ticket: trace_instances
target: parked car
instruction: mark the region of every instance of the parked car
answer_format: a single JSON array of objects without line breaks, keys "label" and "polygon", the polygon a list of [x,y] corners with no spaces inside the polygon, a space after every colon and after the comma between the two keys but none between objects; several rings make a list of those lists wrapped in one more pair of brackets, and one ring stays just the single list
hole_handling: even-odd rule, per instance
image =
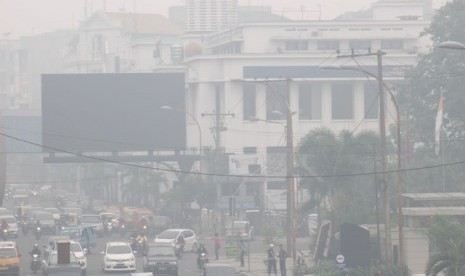
[{"label": "parked car", "polygon": [[178,276],[178,265],[177,258],[174,251],[173,247],[169,245],[149,245],[144,255],[143,268],[144,272],[151,272],[155,275],[165,275]]},{"label": "parked car", "polygon": [[136,269],[135,262],[135,257],[132,249],[128,242],[107,242],[105,249],[102,253],[103,257],[103,265],[102,269],[104,272],[113,271],[134,271],[134,273]]},{"label": "parked car", "polygon": [[185,242],[185,247],[184,245],[185,250],[190,250],[194,252],[197,250],[198,246],[198,240],[196,235],[194,231],[189,229],[167,229],[155,237],[154,242],[156,244],[167,244],[173,247],[174,249],[175,245],[175,242],[181,234],[182,235],[183,235]]}]

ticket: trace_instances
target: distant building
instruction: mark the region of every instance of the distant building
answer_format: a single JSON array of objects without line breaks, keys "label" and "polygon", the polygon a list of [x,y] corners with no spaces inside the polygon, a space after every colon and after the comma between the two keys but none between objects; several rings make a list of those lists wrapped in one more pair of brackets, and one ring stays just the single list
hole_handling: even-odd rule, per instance
[{"label": "distant building", "polygon": [[219,31],[228,28],[233,28],[237,26],[238,20],[238,0],[187,0],[187,32],[208,32]]},{"label": "distant building", "polygon": [[101,12],[96,12],[81,24],[76,38],[72,41],[69,51],[65,57],[66,67],[66,72],[81,72],[94,73],[117,72],[134,72],[151,71],[158,65],[172,63],[171,53],[172,45],[177,44],[179,40],[179,36],[184,33],[184,29],[161,15],[153,14],[144,14]]}]

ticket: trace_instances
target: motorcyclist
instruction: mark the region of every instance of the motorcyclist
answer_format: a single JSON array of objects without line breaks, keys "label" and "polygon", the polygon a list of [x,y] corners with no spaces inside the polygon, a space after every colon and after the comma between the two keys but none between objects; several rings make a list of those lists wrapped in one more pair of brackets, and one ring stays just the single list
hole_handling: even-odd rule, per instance
[{"label": "motorcyclist", "polygon": [[134,249],[135,248],[137,248],[137,244],[140,240],[142,244],[142,249],[143,251],[141,252],[145,252],[145,250],[147,242],[147,238],[145,234],[146,233],[140,232],[137,236],[134,241],[135,243]]},{"label": "motorcyclist", "polygon": [[178,236],[176,240],[176,244],[179,246],[177,254],[182,254],[184,250],[185,242],[184,236],[182,234]]},{"label": "motorcyclist", "polygon": [[9,226],[6,220],[4,219],[3,218],[1,225],[2,230],[6,229],[7,231],[9,227]]},{"label": "motorcyclist", "polygon": [[32,248],[31,252],[28,252],[32,255],[37,254],[40,259],[41,253],[41,249],[40,251],[39,246],[38,244],[34,244],[33,246],[33,250]]},{"label": "motorcyclist", "polygon": [[[208,253],[203,243],[201,243],[198,248],[197,251],[197,264],[199,268],[201,268],[200,261],[202,254],[203,252],[207,257]],[[208,259],[207,260],[208,262]]]}]

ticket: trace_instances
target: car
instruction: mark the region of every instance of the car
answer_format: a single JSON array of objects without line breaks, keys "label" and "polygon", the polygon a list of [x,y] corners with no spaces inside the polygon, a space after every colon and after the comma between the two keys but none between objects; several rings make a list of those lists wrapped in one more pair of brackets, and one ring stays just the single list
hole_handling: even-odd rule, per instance
[{"label": "car", "polygon": [[69,227],[62,227],[60,233],[60,235],[66,236],[70,239],[81,244],[82,247],[86,249],[87,253],[91,254],[90,253],[91,248],[96,246],[96,235],[93,227],[91,226],[73,226]]},{"label": "car", "polygon": [[70,251],[73,253],[81,267],[81,270],[83,274],[86,274],[87,264],[87,259],[86,257],[87,251],[86,249],[82,247],[80,243],[74,241],[70,241]]},{"label": "car", "polygon": [[236,276],[237,274],[235,267],[229,264],[213,263],[207,263],[205,266],[205,276]]},{"label": "car", "polygon": [[125,242],[107,242],[105,249],[102,253],[103,257],[103,264],[102,269],[104,272],[113,271],[130,271],[135,272],[136,268],[135,258],[134,253],[129,243]]},{"label": "car", "polygon": [[151,272],[155,275],[165,275],[178,276],[178,265],[177,258],[174,251],[173,247],[169,245],[160,245],[152,244],[148,246],[144,255],[143,268],[144,272]]},{"label": "car", "polygon": [[0,224],[4,219],[8,225],[8,238],[17,238],[18,236],[18,223],[16,218],[12,215],[1,215],[0,218]]},{"label": "car", "polygon": [[91,214],[83,214],[82,216],[81,214],[80,225],[83,226],[89,226],[93,227],[96,234],[102,237],[104,228],[103,227],[103,223],[99,215]]},{"label": "car", "polygon": [[156,244],[167,244],[173,247],[174,249],[175,245],[175,242],[181,234],[182,235],[183,235],[185,242],[185,247],[184,245],[185,250],[190,250],[193,252],[197,251],[198,246],[198,242],[197,237],[194,231],[189,229],[167,229],[155,237],[153,241]]},{"label": "car", "polygon": [[57,233],[57,229],[54,218],[52,214],[52,213],[45,211],[34,211],[36,212],[32,212],[32,217],[34,225],[35,224],[39,223],[41,228],[41,233],[44,234],[49,234],[54,235]]},{"label": "car", "polygon": [[44,210],[51,213],[55,221],[59,221],[60,219],[60,212],[57,208],[51,207],[49,208],[44,208]]},{"label": "car", "polygon": [[65,274],[57,274],[57,271],[76,271],[76,268],[80,269],[79,270],[79,274],[80,276],[82,272],[81,265],[75,255],[70,251],[70,263],[68,264],[58,264],[58,258],[57,251],[53,251],[48,254],[48,255],[42,262],[42,275],[46,276],[55,275],[68,275],[67,273]]},{"label": "car", "polygon": [[80,243],[72,240],[70,240],[68,236],[51,236],[47,245],[45,246],[46,248],[44,252],[44,258],[47,258],[49,254],[56,251],[57,247],[57,242],[68,241],[70,242],[70,250],[74,255],[81,266],[81,269],[85,275],[87,267],[87,259],[86,257],[87,253],[87,249],[83,248]]},{"label": "car", "polygon": [[9,210],[9,209],[2,207],[0,207],[0,214],[1,216],[6,215],[13,215],[12,211]]},{"label": "car", "polygon": [[0,275],[12,275],[19,276],[20,274],[19,267],[20,269],[19,257],[21,256],[18,252],[17,246],[15,242],[9,241],[0,242]]}]

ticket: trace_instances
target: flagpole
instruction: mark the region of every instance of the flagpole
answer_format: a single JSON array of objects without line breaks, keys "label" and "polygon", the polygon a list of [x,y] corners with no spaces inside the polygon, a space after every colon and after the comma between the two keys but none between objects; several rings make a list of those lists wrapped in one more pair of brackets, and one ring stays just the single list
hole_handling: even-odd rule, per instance
[{"label": "flagpole", "polygon": [[[440,148],[441,154],[442,164],[445,164],[445,154],[444,139],[441,139],[441,150]],[[445,167],[446,166],[442,165],[442,184],[443,192],[446,192],[445,173]],[[441,127],[440,136],[443,132]],[[442,138],[444,138],[443,136]]]}]

